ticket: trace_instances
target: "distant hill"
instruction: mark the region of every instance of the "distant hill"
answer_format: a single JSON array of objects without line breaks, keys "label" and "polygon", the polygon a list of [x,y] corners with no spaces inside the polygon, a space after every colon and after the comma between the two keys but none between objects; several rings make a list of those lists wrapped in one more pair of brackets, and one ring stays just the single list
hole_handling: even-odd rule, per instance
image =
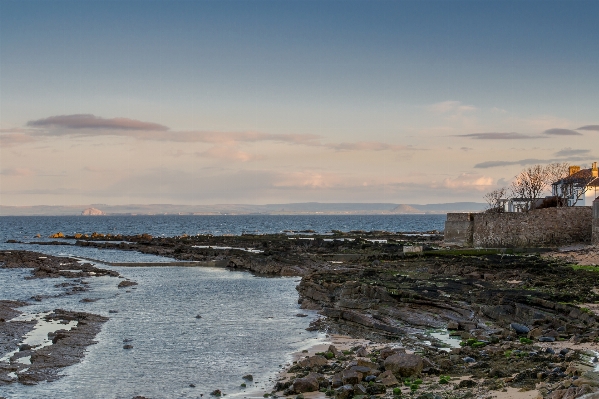
[{"label": "distant hill", "polygon": [[274,215],[297,214],[439,214],[450,212],[474,212],[484,210],[485,203],[465,202],[430,204],[363,203],[328,203],[309,202],[305,203],[272,204],[260,205],[234,204],[194,205],[152,204],[109,205],[103,204],[93,204],[70,206],[4,206],[0,205],[0,216],[72,216],[86,214],[99,214],[91,209],[98,210],[106,215],[141,215],[180,214],[185,215],[196,214],[200,215],[245,214],[265,214]]},{"label": "distant hill", "polygon": [[405,204],[401,204],[390,211],[393,213],[407,214],[418,213],[423,213],[423,210],[415,208],[414,206],[409,205]]}]

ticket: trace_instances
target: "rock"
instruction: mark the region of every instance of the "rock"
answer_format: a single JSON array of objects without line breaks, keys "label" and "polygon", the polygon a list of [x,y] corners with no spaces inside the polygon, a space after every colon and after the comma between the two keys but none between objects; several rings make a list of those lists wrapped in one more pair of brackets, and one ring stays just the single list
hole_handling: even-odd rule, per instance
[{"label": "rock", "polygon": [[356,351],[356,356],[361,357],[366,357],[368,356],[368,352],[366,348],[363,346]]},{"label": "rock", "polygon": [[114,314],[118,313],[118,310],[109,310],[109,313]]},{"label": "rock", "polygon": [[377,377],[373,375],[370,375],[364,378],[365,383],[366,382],[369,382],[374,381],[378,378]]},{"label": "rock", "polygon": [[387,387],[393,387],[398,385],[399,383],[395,376],[391,370],[387,370],[378,376],[377,380],[382,384]]},{"label": "rock", "polygon": [[471,380],[467,379],[469,380],[461,380],[458,386],[460,388],[472,388],[476,386],[477,385],[475,381]]},{"label": "rock", "polygon": [[309,357],[299,360],[298,363],[301,367],[307,367],[311,368],[316,367],[320,367],[326,365],[327,365],[327,359],[324,357],[320,355],[317,355]]},{"label": "rock", "polygon": [[343,386],[335,390],[335,395],[336,399],[349,399],[353,396],[354,390],[352,385],[343,385]]},{"label": "rock", "polygon": [[510,326],[517,334],[527,334],[531,331],[530,330],[527,326],[521,324],[515,323],[511,323]]},{"label": "rock", "polygon": [[245,375],[241,378],[248,381],[253,381],[253,375],[249,374]]},{"label": "rock", "polygon": [[418,374],[422,371],[423,367],[423,361],[421,357],[417,355],[413,354],[400,353],[391,356],[387,358],[384,362],[384,366],[386,370],[390,370],[394,375],[404,377],[408,377],[413,376]]},{"label": "rock", "polygon": [[202,316],[198,314],[198,315],[195,316],[196,319],[198,319],[202,318]]},{"label": "rock", "polygon": [[462,361],[466,363],[474,363],[477,361],[474,358],[470,357],[466,357],[462,358]]},{"label": "rock", "polygon": [[213,391],[210,394],[211,396],[215,396],[219,397],[223,395],[222,394],[221,390],[217,389]]},{"label": "rock", "polygon": [[536,338],[542,335],[543,335],[541,329],[537,327],[529,331],[529,332],[527,335],[528,338]]},{"label": "rock", "polygon": [[126,350],[131,349],[133,348],[133,345],[127,344],[123,346],[123,349],[128,349]]},{"label": "rock", "polygon": [[554,337],[550,337],[542,336],[538,338],[539,343],[540,342],[554,342],[555,340],[555,338]]},{"label": "rock", "polygon": [[459,323],[455,321],[450,321],[449,323],[448,321],[447,328],[449,330],[458,330],[459,328]]},{"label": "rock", "polygon": [[366,388],[368,394],[372,395],[376,395],[383,394],[386,392],[386,387],[384,384],[378,383],[372,383],[374,384],[369,384]]},{"label": "rock", "polygon": [[294,316],[299,317],[305,317],[309,316],[307,314],[299,313]]},{"label": "rock", "polygon": [[351,385],[357,384],[362,381],[363,375],[363,374],[353,370],[344,370],[342,373],[342,380],[343,384],[353,384]]},{"label": "rock", "polygon": [[380,358],[384,360],[389,357],[395,354],[400,353],[405,353],[405,349],[401,348],[393,348],[385,347],[380,350]]},{"label": "rock", "polygon": [[128,280],[124,280],[120,282],[117,287],[120,288],[132,286],[138,285],[139,284],[133,281]]},{"label": "rock", "polygon": [[358,384],[354,385],[354,396],[361,395],[366,395],[367,393],[367,389],[361,384]]},{"label": "rock", "polygon": [[302,378],[296,378],[293,383],[292,388],[294,392],[298,393],[311,392],[318,391],[319,385],[317,378],[312,373],[307,376]]},{"label": "rock", "polygon": [[330,345],[327,351],[333,353],[333,354],[336,358],[341,354],[338,350],[334,345]]},{"label": "rock", "polygon": [[341,372],[333,375],[331,379],[331,386],[334,388],[338,388],[342,386],[343,384],[342,378],[342,374]]}]

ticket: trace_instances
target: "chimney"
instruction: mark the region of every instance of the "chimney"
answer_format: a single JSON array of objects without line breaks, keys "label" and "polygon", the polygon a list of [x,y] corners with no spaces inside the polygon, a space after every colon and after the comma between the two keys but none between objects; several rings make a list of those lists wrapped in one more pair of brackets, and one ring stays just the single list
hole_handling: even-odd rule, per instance
[{"label": "chimney", "polygon": [[570,166],[569,169],[569,176],[571,176],[576,173],[580,171],[580,166]]},{"label": "chimney", "polygon": [[597,166],[597,162],[593,162],[591,170],[593,178],[594,177],[599,177],[599,171]]}]

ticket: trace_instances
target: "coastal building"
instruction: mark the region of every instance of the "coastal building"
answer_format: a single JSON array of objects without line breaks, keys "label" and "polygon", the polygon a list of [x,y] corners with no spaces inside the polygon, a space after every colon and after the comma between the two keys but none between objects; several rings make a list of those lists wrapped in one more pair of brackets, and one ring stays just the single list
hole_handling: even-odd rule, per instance
[{"label": "coastal building", "polygon": [[599,170],[596,162],[593,162],[591,168],[581,170],[580,166],[570,166],[568,176],[553,183],[552,186],[552,193],[554,197],[562,199],[567,202],[567,206],[591,206],[594,200],[599,194]]}]

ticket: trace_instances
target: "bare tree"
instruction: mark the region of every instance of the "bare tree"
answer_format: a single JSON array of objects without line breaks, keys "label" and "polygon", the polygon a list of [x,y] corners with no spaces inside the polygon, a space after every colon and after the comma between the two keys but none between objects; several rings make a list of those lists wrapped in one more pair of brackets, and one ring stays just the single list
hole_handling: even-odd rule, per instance
[{"label": "bare tree", "polygon": [[484,198],[488,205],[485,212],[490,213],[500,213],[504,211],[502,206],[500,200],[505,197],[507,190],[504,186],[501,188],[497,189],[485,194]]},{"label": "bare tree", "polygon": [[541,165],[535,165],[525,169],[517,175],[515,179],[512,183],[511,190],[513,197],[521,200],[525,204],[524,211],[532,210],[536,201],[546,189],[548,185],[545,168]]}]

